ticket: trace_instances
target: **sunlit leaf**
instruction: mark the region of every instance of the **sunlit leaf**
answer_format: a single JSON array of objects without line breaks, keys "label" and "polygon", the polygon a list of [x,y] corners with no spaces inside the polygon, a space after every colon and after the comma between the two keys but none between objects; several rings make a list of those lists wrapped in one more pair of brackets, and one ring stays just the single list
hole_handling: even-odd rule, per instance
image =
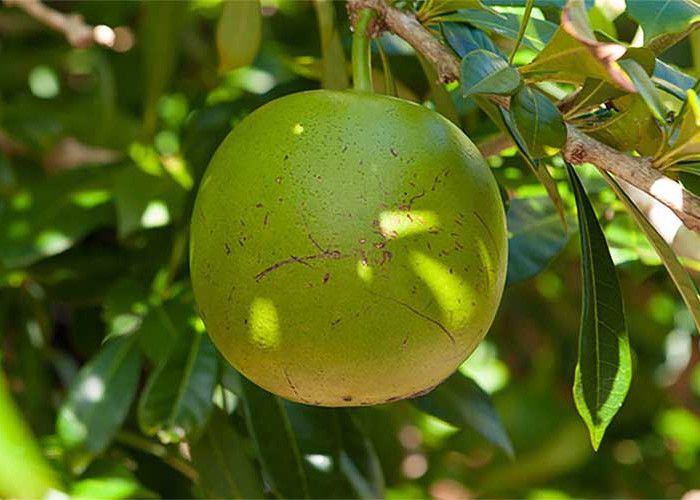
[{"label": "sunlit leaf", "polygon": [[627,0],[627,14],[639,23],[644,32],[645,45],[651,48],[658,54],[662,52],[679,41],[700,25],[700,6],[692,0]]},{"label": "sunlit leaf", "polygon": [[230,71],[250,64],[254,61],[260,47],[262,31],[262,20],[261,9],[259,0],[223,1],[223,9],[218,21],[216,29],[216,44],[219,56],[219,71]]},{"label": "sunlit leaf", "polygon": [[624,401],[630,386],[632,370],[630,349],[619,282],[604,235],[592,206],[574,169],[566,164],[577,204],[582,258],[583,296],[578,358],[576,366],[573,394],[577,409],[588,427],[593,447],[597,450],[608,426]]},{"label": "sunlit leaf", "polygon": [[423,411],[457,427],[471,427],[492,443],[499,447],[511,458],[514,454],[513,447],[495,411],[488,395],[471,379],[457,372],[425,396],[412,400],[413,404]]},{"label": "sunlit leaf", "polygon": [[676,256],[674,251],[614,179],[607,173],[602,174],[625,207],[656,251],[668,272],[693,318],[697,329],[700,333],[700,296],[693,280]]},{"label": "sunlit leaf", "polygon": [[22,498],[33,499],[46,498],[50,490],[60,491],[62,488],[58,476],[45,461],[23,417],[11,399],[2,370],[0,370],[0,430],[0,490],[0,494],[5,498]]},{"label": "sunlit leaf", "polygon": [[640,64],[631,59],[627,59],[619,61],[619,63],[633,82],[638,92],[647,105],[654,117],[664,124],[668,111],[653,83],[651,78]]},{"label": "sunlit leaf", "polygon": [[461,61],[461,87],[463,95],[479,94],[513,95],[521,84],[521,79],[518,71],[497,54],[482,49],[478,49],[468,53]]},{"label": "sunlit leaf", "polygon": [[163,443],[178,442],[201,428],[213,407],[212,398],[216,381],[218,363],[216,349],[206,335],[188,330],[186,334],[181,335],[173,347],[168,357],[164,359],[150,376],[139,402],[138,411],[139,424],[144,432],[150,435],[157,435]]},{"label": "sunlit leaf", "polygon": [[141,366],[139,350],[135,346],[135,336],[121,336],[107,342],[101,350],[82,369],[70,388],[69,393],[59,411],[56,427],[59,436],[67,449],[76,454],[75,467],[79,470],[85,466],[90,457],[103,451],[124,422],[134,397],[136,390]]},{"label": "sunlit leaf", "polygon": [[246,452],[245,442],[233,426],[228,415],[217,409],[212,415],[205,430],[200,438],[193,443],[191,447],[192,461],[200,476],[200,484],[205,493],[207,498],[227,499],[231,498],[248,499],[265,498],[259,475],[255,469],[251,459]]}]

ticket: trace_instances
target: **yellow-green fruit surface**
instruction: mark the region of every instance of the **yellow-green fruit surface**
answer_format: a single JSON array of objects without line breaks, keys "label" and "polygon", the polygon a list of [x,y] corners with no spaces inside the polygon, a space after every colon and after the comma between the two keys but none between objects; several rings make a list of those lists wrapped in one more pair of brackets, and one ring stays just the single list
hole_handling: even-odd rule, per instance
[{"label": "yellow-green fruit surface", "polygon": [[433,388],[456,370],[482,340],[493,321],[503,292],[507,260],[507,241],[504,211],[495,179],[473,143],[450,121],[422,106],[389,97],[345,91],[312,91],[287,96],[266,104],[244,119],[222,142],[203,177],[193,212],[190,255],[191,275],[196,301],[211,338],[227,360],[254,383],[283,397],[308,404],[328,406],[370,405],[416,396]]}]

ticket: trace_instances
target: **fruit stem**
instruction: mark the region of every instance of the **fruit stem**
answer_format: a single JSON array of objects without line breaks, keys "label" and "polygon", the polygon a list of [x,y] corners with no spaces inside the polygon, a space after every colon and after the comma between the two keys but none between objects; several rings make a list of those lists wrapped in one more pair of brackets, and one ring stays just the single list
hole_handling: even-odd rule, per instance
[{"label": "fruit stem", "polygon": [[352,51],[353,86],[356,91],[369,92],[373,92],[373,87],[371,75],[371,40],[367,32],[368,25],[375,14],[374,9],[362,8],[359,13],[353,36]]}]

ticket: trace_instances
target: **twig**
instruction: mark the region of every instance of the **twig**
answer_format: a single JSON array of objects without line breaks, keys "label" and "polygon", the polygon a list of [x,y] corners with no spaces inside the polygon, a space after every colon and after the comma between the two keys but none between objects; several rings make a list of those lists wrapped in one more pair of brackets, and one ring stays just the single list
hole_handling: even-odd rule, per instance
[{"label": "twig", "polygon": [[127,431],[119,431],[115,438],[116,442],[153,455],[161,459],[165,463],[196,483],[199,479],[199,473],[192,465],[181,458],[171,453],[168,448],[160,444],[151,441],[137,434]]},{"label": "twig", "polygon": [[[66,14],[47,6],[39,0],[2,0],[5,6],[19,8],[38,21],[50,28],[63,34],[71,46],[78,48],[86,48],[96,44],[119,51],[131,46],[133,42],[133,34],[128,30],[124,28],[113,29],[105,25],[92,26],[86,23],[80,14]],[[122,38],[129,40],[120,40]]]},{"label": "twig", "polygon": [[[700,232],[700,197],[686,190],[677,182],[665,176],[654,168],[649,158],[624,154],[584,134],[572,126],[567,124],[568,138],[562,152],[565,159],[573,164],[590,163],[601,169],[611,173],[650,195],[673,211],[689,229]],[[413,13],[393,7],[384,0],[348,0],[348,9],[352,14],[362,8],[372,8],[378,12],[381,21],[388,30],[406,40],[416,51],[421,53],[437,70],[441,81],[447,82],[459,79],[460,73],[460,61],[452,51],[444,45],[420,23]],[[507,108],[509,103],[507,98],[497,96],[490,99],[500,106]]]}]

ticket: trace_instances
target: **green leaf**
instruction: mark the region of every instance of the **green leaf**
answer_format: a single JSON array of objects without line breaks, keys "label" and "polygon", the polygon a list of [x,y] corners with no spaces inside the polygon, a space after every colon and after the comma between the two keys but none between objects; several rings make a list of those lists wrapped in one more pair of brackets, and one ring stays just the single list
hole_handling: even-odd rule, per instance
[{"label": "green leaf", "polygon": [[237,498],[250,499],[265,498],[262,489],[260,478],[250,458],[246,452],[246,445],[243,439],[234,428],[227,414],[217,409],[212,415],[205,430],[202,435],[191,447],[192,461],[200,476],[200,484],[207,497],[221,499]]},{"label": "green leaf", "polygon": [[169,354],[150,376],[139,402],[138,411],[138,421],[144,433],[158,436],[163,443],[177,442],[201,428],[213,406],[212,397],[215,387],[218,368],[216,349],[205,334],[188,330],[186,334],[181,335]]},{"label": "green leaf", "polygon": [[240,68],[252,64],[256,57],[261,43],[262,33],[262,19],[261,8],[259,0],[238,0],[223,2],[223,9],[218,21],[216,29],[216,42],[219,58],[219,70],[223,72]]},{"label": "green leaf", "polygon": [[566,142],[567,135],[566,126],[556,107],[544,96],[529,86],[524,86],[511,99],[510,115],[516,127],[526,146],[527,151],[532,158],[542,158],[551,156],[560,150]]},{"label": "green leaf", "polygon": [[480,94],[513,95],[520,86],[521,80],[519,72],[496,53],[490,52],[482,49],[478,49],[468,53],[461,61],[461,86],[463,95]]},{"label": "green leaf", "polygon": [[527,0],[527,2],[523,14],[518,35],[516,39],[515,44],[508,59],[508,63],[512,64],[516,54],[521,44],[524,37],[527,26],[529,22],[532,11],[535,4],[535,0]]},{"label": "green leaf", "polygon": [[528,148],[515,125],[511,114],[498,106],[496,112],[500,117],[503,125],[516,144],[520,154],[544,187],[557,210],[564,229],[567,225],[567,221],[563,203],[556,184],[544,162],[533,158],[529,154]]},{"label": "green leaf", "polygon": [[437,73],[433,65],[428,62],[421,54],[416,54],[428,82],[430,90],[430,95],[435,105],[435,109],[444,116],[454,123],[459,126],[460,122],[459,116],[451,97],[444,84],[439,81]]},{"label": "green leaf", "polygon": [[500,448],[510,457],[514,456],[513,447],[487,394],[471,379],[457,372],[425,396],[420,397],[410,401],[419,409],[459,428],[466,427],[472,428],[492,443]]},{"label": "green leaf", "polygon": [[294,434],[285,408],[280,398],[258,387],[244,377],[241,377],[246,420],[247,425],[256,447],[257,453],[271,487],[280,498],[308,498],[309,494],[302,460]]},{"label": "green leaf", "polygon": [[314,0],[313,4],[316,13],[319,30],[321,46],[321,54],[323,67],[321,81],[322,87],[326,89],[333,89],[342,90],[347,88],[349,81],[347,71],[346,61],[339,29],[337,25],[334,4],[331,0]]},{"label": "green leaf", "polygon": [[[562,25],[556,32],[552,38],[532,62],[519,68],[521,73],[528,76],[555,81],[577,84],[582,84],[586,78],[593,78],[605,81],[628,91],[635,91],[627,77],[615,61],[623,56],[626,50],[622,45],[601,42],[588,38],[588,34],[575,32],[577,36],[572,35],[574,27],[567,25]],[[616,54],[611,57],[610,53]]]},{"label": "green leaf", "polygon": [[[514,40],[518,38],[523,17],[510,13],[500,13],[496,14],[487,11],[471,9],[464,9],[455,14],[436,19],[442,22],[465,22],[485,32],[495,33],[508,39]],[[528,24],[522,39],[522,44],[534,50],[542,50],[556,32],[557,25],[548,21],[532,18]]]},{"label": "green leaf", "polygon": [[507,284],[512,284],[524,281],[538,275],[562,249],[569,240],[576,222],[574,217],[567,215],[567,222],[568,231],[563,228],[560,217],[550,198],[542,197],[511,199],[507,215],[508,239],[508,261]]},{"label": "green leaf", "polygon": [[619,63],[633,82],[636,89],[645,102],[655,118],[661,123],[665,123],[666,118],[668,111],[659,94],[651,78],[640,64],[634,60],[630,59],[620,60]]},{"label": "green leaf", "polygon": [[644,32],[645,45],[659,54],[679,41],[700,25],[700,6],[694,0],[627,0],[627,14],[640,24]]},{"label": "green leaf", "polygon": [[679,99],[685,99],[687,90],[692,89],[695,84],[695,79],[686,74],[681,71],[674,68],[659,59],[656,59],[652,80],[661,89],[671,94]]},{"label": "green leaf", "polygon": [[148,307],[144,301],[148,294],[146,288],[136,281],[127,277],[119,280],[109,289],[103,303],[103,312],[102,317],[107,326],[107,338],[130,334],[137,330],[142,324],[143,317]]},{"label": "green leaf", "polygon": [[342,449],[340,456],[340,466],[346,477],[360,498],[374,499],[385,497],[384,487],[385,483],[380,461],[371,441],[364,432],[358,421],[354,416],[352,410],[341,410],[338,415],[340,426]]},{"label": "green leaf", "polygon": [[429,0],[423,3],[417,14],[418,18],[425,23],[440,15],[463,9],[471,9],[487,11],[498,15],[498,12],[486,6],[479,0]]},{"label": "green leaf", "polygon": [[135,336],[122,336],[106,342],[103,347],[80,371],[59,411],[56,425],[57,433],[64,445],[75,458],[73,465],[75,469],[80,470],[86,466],[91,458],[106,449],[126,418],[136,392],[141,366],[140,352],[135,346]]},{"label": "green leaf", "polygon": [[109,178],[113,169],[104,166],[97,168],[84,168],[48,177],[42,172],[29,168],[18,171],[20,189],[9,199],[6,210],[0,212],[0,259],[7,268],[25,267],[46,257],[58,254],[72,247],[83,237],[100,226],[109,225],[113,220],[113,208],[110,203]]},{"label": "green leaf", "polygon": [[696,286],[693,280],[676,256],[674,251],[614,179],[607,173],[603,172],[604,177],[639,227],[656,251],[682,297],[695,323],[698,332],[700,332],[700,297]]},{"label": "green leaf", "polygon": [[47,464],[22,415],[12,400],[4,376],[4,372],[0,368],[0,430],[0,491],[0,495],[4,498],[38,499],[48,497],[51,490],[60,491],[62,488],[57,474]]},{"label": "green leaf", "polygon": [[620,287],[616,272],[604,235],[592,206],[574,169],[566,164],[577,205],[581,244],[582,263],[583,299],[579,343],[579,349],[573,390],[576,407],[588,427],[593,448],[597,450],[607,427],[623,403],[630,386],[632,369],[630,349]]},{"label": "green leaf", "polygon": [[613,103],[618,110],[612,117],[597,124],[580,127],[598,140],[607,144],[621,151],[633,151],[638,149],[642,154],[653,155],[658,149],[662,139],[661,131],[650,112],[645,101],[637,94],[629,94],[613,101]]},{"label": "green leaf", "polygon": [[70,498],[75,499],[107,500],[158,498],[160,496],[145,488],[133,476],[121,475],[123,476],[101,477],[89,477],[75,482],[71,485],[70,494]]},{"label": "green leaf", "polygon": [[138,37],[141,55],[144,79],[142,92],[144,103],[143,134],[147,137],[151,137],[156,130],[158,101],[165,92],[175,69],[180,52],[180,46],[184,23],[187,17],[189,6],[187,2],[164,0],[165,1],[145,2],[140,5],[141,12]]},{"label": "green leaf", "polygon": [[465,24],[445,22],[440,24],[442,34],[448,44],[460,58],[477,49],[483,49],[498,54],[505,60],[505,56],[485,33],[477,28],[473,28]]}]

